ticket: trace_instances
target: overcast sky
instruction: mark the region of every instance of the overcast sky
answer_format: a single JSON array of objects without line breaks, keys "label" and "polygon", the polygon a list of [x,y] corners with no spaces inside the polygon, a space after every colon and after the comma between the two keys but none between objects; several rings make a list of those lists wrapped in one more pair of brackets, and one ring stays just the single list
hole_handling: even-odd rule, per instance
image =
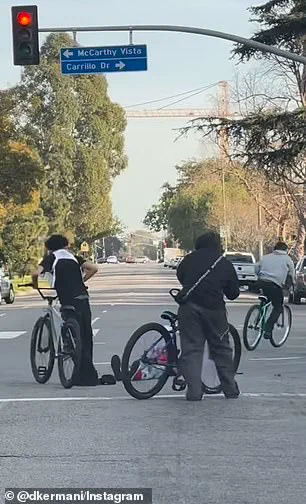
[{"label": "overcast sky", "polygon": [[[230,42],[194,35],[156,32],[152,33],[134,33],[134,43],[148,44],[148,71],[122,74],[109,74],[107,78],[112,99],[124,106],[131,105],[168,96],[233,78],[235,70],[235,62],[229,59],[232,46]],[[252,26],[248,21],[250,15],[246,8],[251,4],[245,0],[132,0],[115,0],[111,2],[100,0],[37,0],[40,27],[146,24],[165,24],[194,26],[228,32],[248,37],[252,34]],[[185,123],[183,119],[130,119],[126,133],[126,151],[129,158],[129,167],[115,182],[113,192],[114,211],[128,228],[139,228],[146,211],[158,198],[162,184],[167,181],[174,182],[176,176],[175,165],[183,160],[211,155],[211,146],[203,145],[199,140],[193,137],[175,142],[178,128]],[[4,88],[16,83],[20,76],[20,69],[13,66],[12,57],[10,10],[11,5],[28,5],[29,1],[17,1],[1,0],[1,17],[8,20],[0,35],[0,58],[1,62],[0,87]],[[84,46],[120,45],[128,43],[128,33],[85,33],[78,35],[78,42]],[[213,108],[217,87],[175,106],[179,108],[198,107],[209,109]],[[252,5],[264,2],[254,0]]]}]

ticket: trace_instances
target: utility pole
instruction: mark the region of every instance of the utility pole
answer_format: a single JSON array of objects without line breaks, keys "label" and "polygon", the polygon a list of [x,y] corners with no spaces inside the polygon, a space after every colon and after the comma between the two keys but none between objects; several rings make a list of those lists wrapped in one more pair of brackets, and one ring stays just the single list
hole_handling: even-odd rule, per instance
[{"label": "utility pole", "polygon": [[258,250],[259,260],[262,258],[263,254],[263,246],[262,227],[262,207],[260,202],[259,201],[257,206],[258,208],[258,234],[259,238],[258,245]]},{"label": "utility pole", "polygon": [[[223,205],[223,220],[224,238],[224,242],[225,252],[228,248],[228,234],[227,213],[226,196],[225,177],[225,173],[227,158],[229,151],[229,141],[227,133],[225,129],[222,129],[220,136],[220,145],[221,153],[220,151],[221,174],[222,193]],[[230,112],[229,109],[229,86],[227,81],[221,81],[221,99],[219,103],[219,115],[223,118],[228,117]]]},{"label": "utility pole", "polygon": [[106,257],[105,242],[105,237],[103,237],[102,239],[103,255],[104,260]]}]

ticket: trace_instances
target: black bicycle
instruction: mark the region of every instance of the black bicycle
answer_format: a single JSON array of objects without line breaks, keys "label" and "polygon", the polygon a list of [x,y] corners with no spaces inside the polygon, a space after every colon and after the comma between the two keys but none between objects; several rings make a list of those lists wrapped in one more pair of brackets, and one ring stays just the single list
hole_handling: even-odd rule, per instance
[{"label": "black bicycle", "polygon": [[[122,356],[122,381],[127,392],[133,397],[140,400],[151,398],[160,392],[166,383],[169,377],[173,377],[172,389],[176,391],[182,391],[186,388],[186,384],[183,378],[178,371],[178,360],[180,353],[178,346],[178,315],[170,311],[163,311],[161,318],[171,324],[167,327],[159,323],[149,323],[142,326],[134,332],[127,343]],[[233,361],[235,372],[237,372],[241,357],[241,343],[239,334],[233,325],[229,324],[229,337],[233,355]],[[214,383],[203,383],[203,392],[206,394],[220,394],[222,391],[219,379],[217,377],[217,383],[214,378]]]},{"label": "black bicycle", "polygon": [[[72,388],[74,376],[77,376],[80,366],[82,348],[80,330],[79,324],[75,317],[75,308],[72,306],[61,306],[59,309],[54,305],[58,295],[44,294],[43,291],[50,291],[55,292],[54,289],[46,288],[42,289],[36,288],[43,300],[47,301],[47,306],[45,309],[45,315],[41,316],[36,322],[32,332],[30,348],[30,357],[32,372],[35,379],[38,383],[43,384],[49,380],[53,371],[55,360],[58,359],[58,371],[61,384],[66,388]],[[23,284],[22,287],[33,287],[33,284]]]}]

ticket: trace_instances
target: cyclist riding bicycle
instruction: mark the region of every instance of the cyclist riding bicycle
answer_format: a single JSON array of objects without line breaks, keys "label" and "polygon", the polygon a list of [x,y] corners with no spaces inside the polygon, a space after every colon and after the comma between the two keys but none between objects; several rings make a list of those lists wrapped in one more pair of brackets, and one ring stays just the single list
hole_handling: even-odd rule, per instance
[{"label": "cyclist riding bicycle", "polygon": [[59,300],[62,305],[70,305],[74,307],[76,315],[80,328],[82,347],[82,355],[79,376],[74,378],[74,384],[88,386],[99,385],[98,375],[93,363],[93,336],[91,322],[91,313],[87,289],[84,283],[97,273],[98,269],[94,264],[87,262],[82,258],[74,255],[68,250],[69,246],[67,238],[61,235],[52,235],[45,243],[46,251],[46,255],[40,264],[37,270],[32,276],[34,287],[38,288],[38,277],[44,273],[48,273],[52,275],[52,286],[56,290]]},{"label": "cyclist riding bicycle", "polygon": [[265,339],[271,339],[274,326],[282,312],[284,300],[283,290],[286,286],[289,278],[295,284],[295,269],[294,264],[288,253],[288,248],[287,244],[279,240],[275,245],[273,252],[262,257],[262,259],[257,263],[255,268],[258,279],[258,286],[263,292],[263,293],[272,304],[273,309],[269,318],[266,322],[264,336]]}]

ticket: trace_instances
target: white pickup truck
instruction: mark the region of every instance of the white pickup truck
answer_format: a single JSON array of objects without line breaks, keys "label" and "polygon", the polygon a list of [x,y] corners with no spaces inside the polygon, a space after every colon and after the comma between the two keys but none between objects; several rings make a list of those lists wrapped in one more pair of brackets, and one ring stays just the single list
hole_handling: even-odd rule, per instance
[{"label": "white pickup truck", "polygon": [[250,290],[254,290],[255,285],[257,280],[257,276],[255,272],[255,268],[256,262],[254,255],[252,253],[236,252],[226,252],[224,255],[225,258],[232,262],[237,274],[239,280],[240,286],[248,286]]}]

